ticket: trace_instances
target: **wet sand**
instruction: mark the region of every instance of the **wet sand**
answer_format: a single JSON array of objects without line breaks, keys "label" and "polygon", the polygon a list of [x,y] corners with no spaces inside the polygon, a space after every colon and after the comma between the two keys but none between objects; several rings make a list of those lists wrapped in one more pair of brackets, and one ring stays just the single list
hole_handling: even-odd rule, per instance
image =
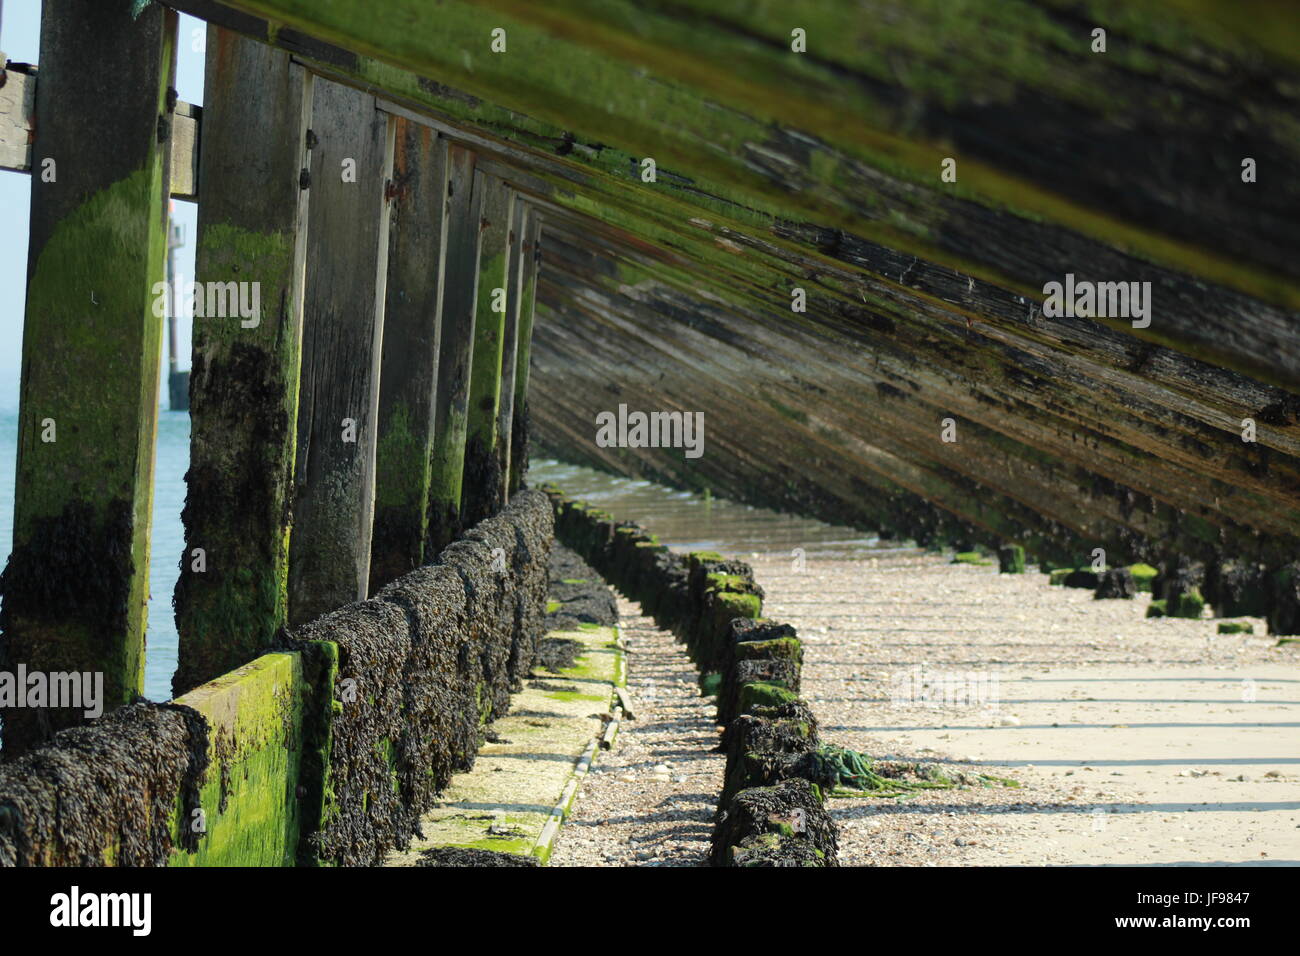
[{"label": "wet sand", "polygon": [[[999,575],[995,568],[952,565],[936,555],[854,560],[809,558],[800,573],[788,555],[747,556],[767,593],[765,614],[796,625],[805,643],[804,693],[822,722],[824,740],[879,756],[946,762],[1019,781],[1022,787],[927,792],[902,800],[853,799],[832,801],[842,828],[841,862],[908,865],[1147,864],[1297,865],[1300,850],[1300,646],[1278,647],[1256,620],[1256,636],[1217,635],[1215,620],[1145,619],[1149,594],[1132,601],[1095,601],[1090,591],[1050,587],[1044,574]],[[913,691],[928,682],[930,701]]]}]

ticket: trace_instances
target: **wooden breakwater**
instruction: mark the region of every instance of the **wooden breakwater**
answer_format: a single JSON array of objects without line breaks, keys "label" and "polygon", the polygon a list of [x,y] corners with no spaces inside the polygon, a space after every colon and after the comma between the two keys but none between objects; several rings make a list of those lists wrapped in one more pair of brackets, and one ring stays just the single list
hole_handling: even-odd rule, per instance
[{"label": "wooden breakwater", "polygon": [[70,728],[22,757],[0,765],[0,865],[256,866],[377,865],[389,850],[406,846],[420,818],[455,773],[471,768],[481,742],[480,727],[505,713],[530,666],[543,629],[552,523],[550,502],[539,492],[522,492],[499,514],[476,525],[432,562],[393,581],[368,600],[344,606],[290,633],[275,650],[164,705],[129,704],[89,726]]},{"label": "wooden breakwater", "polygon": [[794,627],[762,619],[762,593],[748,564],[710,552],[673,553],[644,528],[547,487],[555,507],[556,537],[573,549],[682,642],[699,671],[702,693],[717,696],[717,723],[726,728],[721,745],[728,755],[709,859],[714,866],[837,866],[838,828],[823,804],[838,780],[824,771],[816,718],[800,693],[803,650]]},{"label": "wooden breakwater", "polygon": [[[275,0],[48,0],[39,64],[5,64],[0,91],[0,165],[31,174],[32,196],[13,551],[1,580],[4,665],[104,674],[109,706],[129,706],[141,690],[161,318],[155,311],[165,255],[168,195],[199,200],[197,275],[206,308],[194,334],[186,541],[175,599],[181,639],[178,696],[279,649],[284,632],[361,599],[441,553],[467,523],[496,511],[521,481],[529,426],[567,457],[940,544],[1015,544],[1052,563],[1158,564],[1179,595],[1200,590],[1216,607],[1266,615],[1279,634],[1300,630],[1300,449],[1294,17],[1267,4],[1245,19],[1170,0],[1135,13],[1119,0],[1093,5],[1085,19],[1059,0],[965,4],[887,0],[850,11],[830,0],[800,5],[798,24],[736,3],[394,2]],[[702,457],[640,443],[596,444],[595,416],[619,407],[707,414]],[[209,22],[205,106],[177,103],[173,84],[177,10]],[[1052,309],[1046,289],[1076,280],[1151,290],[1139,315]],[[66,708],[6,709],[5,760],[82,718]],[[173,747],[184,749],[194,733],[172,725]],[[268,680],[297,681],[302,661]]]}]

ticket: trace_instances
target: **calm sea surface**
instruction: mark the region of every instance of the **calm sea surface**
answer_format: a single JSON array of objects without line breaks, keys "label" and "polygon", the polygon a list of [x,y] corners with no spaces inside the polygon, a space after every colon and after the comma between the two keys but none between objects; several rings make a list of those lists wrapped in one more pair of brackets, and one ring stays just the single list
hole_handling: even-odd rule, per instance
[{"label": "calm sea surface", "polygon": [[[790,555],[799,547],[807,553],[851,553],[884,550],[876,539],[853,529],[666,488],[644,481],[619,478],[584,468],[541,459],[531,464],[530,483],[556,482],[567,494],[598,504],[621,519],[639,521],[669,546],[680,550],[710,549],[743,557],[751,554],[777,552]],[[184,475],[188,464],[190,420],[186,412],[160,411],[157,442],[146,657],[145,695],[160,702],[170,698],[170,682],[177,663],[178,638],[170,605],[184,543],[180,517],[185,495]],[[6,557],[11,549],[17,436],[17,414],[0,412],[0,547]]]}]

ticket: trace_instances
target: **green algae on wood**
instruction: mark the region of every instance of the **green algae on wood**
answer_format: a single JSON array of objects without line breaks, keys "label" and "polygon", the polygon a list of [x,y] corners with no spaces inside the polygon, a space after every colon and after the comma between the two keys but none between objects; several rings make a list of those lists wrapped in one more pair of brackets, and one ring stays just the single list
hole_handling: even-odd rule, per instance
[{"label": "green algae on wood", "polygon": [[439,356],[444,256],[446,239],[447,139],[405,118],[398,118],[395,138],[393,180],[376,455],[375,510],[370,572],[371,592],[424,562],[427,535],[434,409]]},{"label": "green algae on wood", "polygon": [[475,189],[475,154],[453,143],[449,148],[446,211],[447,226],[440,349],[434,412],[434,433],[431,453],[427,553],[437,553],[459,534],[462,526],[461,508],[466,450],[470,378],[475,336],[483,192]]},{"label": "green algae on wood", "polygon": [[[142,692],[161,323],[154,307],[163,278],[169,150],[158,134],[161,119],[169,119],[168,91],[174,71],[176,16],[155,6],[133,20],[120,6],[82,0],[49,0],[43,10],[36,108],[42,124],[33,159],[53,160],[54,179],[33,175],[23,342],[13,550],[2,579],[4,652],[10,664],[24,663],[33,670],[102,672],[106,709],[131,701]],[[83,720],[80,710],[5,711],[5,754],[15,757],[51,732]],[[88,142],[119,144],[84,161]]]},{"label": "green algae on wood", "polygon": [[[308,164],[306,133],[311,113],[311,78],[287,54],[215,27],[209,27],[200,169],[206,189],[199,213],[195,278],[201,283],[257,283],[260,315],[195,316],[190,397],[191,435],[186,504],[182,517],[187,539],[174,595],[180,660],[171,687],[177,695],[250,661],[270,648],[287,620],[290,505],[292,501],[301,349],[307,191],[300,188],[297,172]],[[249,149],[261,155],[257,164],[246,161]]]},{"label": "green algae on wood", "polygon": [[310,689],[305,680],[301,653],[271,653],[203,685],[176,700],[176,704],[195,708],[209,725],[208,767],[200,786],[199,815],[176,819],[177,828],[197,833],[198,849],[193,852],[173,850],[171,866],[294,866],[297,861],[302,827],[309,822],[303,815],[299,787]]},{"label": "green algae on wood", "polygon": [[474,327],[475,331],[468,396],[465,474],[462,485],[461,514],[466,526],[472,525],[498,511],[502,503],[503,481],[499,443],[509,438],[498,433],[498,423],[502,385],[503,355],[507,312],[509,308],[509,256],[513,242],[515,204],[512,190],[500,179],[477,170],[473,189],[482,194],[480,252]]}]

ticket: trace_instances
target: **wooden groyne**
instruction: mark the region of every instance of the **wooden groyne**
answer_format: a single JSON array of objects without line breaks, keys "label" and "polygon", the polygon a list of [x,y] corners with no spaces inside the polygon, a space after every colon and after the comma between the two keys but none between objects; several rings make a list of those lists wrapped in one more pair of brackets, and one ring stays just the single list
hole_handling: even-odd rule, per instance
[{"label": "wooden groyne", "polygon": [[[448,771],[471,759],[470,728],[498,713],[528,657],[550,510],[523,487],[530,443],[573,460],[938,545],[1019,549],[1052,566],[1156,565],[1164,607],[1266,615],[1274,633],[1300,633],[1300,155],[1294,120],[1300,77],[1295,20],[1282,5],[1254,4],[1249,19],[1174,0],[1143,6],[1022,0],[954,7],[945,0],[882,0],[851,9],[831,0],[770,14],[743,0],[390,1],[230,0],[46,0],[38,64],[5,64],[0,81],[0,165],[30,174],[32,193],[13,549],[0,581],[0,665],[103,675],[109,717],[88,728],[75,707],[4,707],[0,858],[12,862],[373,862],[404,841]],[[198,200],[191,446],[176,611],[181,646],[170,706],[141,705],[168,199]],[[652,570],[700,599],[691,647],[706,673],[722,674],[730,620],[757,616],[752,579],[706,562],[674,568],[653,540],[637,538],[629,575]],[[179,11],[208,22],[205,105],[178,103],[174,83]],[[596,440],[599,418],[632,410],[704,422],[696,441]],[[77,794],[77,825],[51,810]]]},{"label": "wooden groyne", "polygon": [[532,661],[546,603],[546,560],[552,537],[551,505],[541,492],[521,492],[501,514],[481,522],[429,564],[393,581],[372,598],[333,611],[282,639],[281,647],[164,705],[130,704],[89,726],[66,729],[49,743],[0,766],[0,865],[247,866],[376,865],[390,850],[406,847],[419,819],[455,773],[473,766],[482,725],[504,714]]}]

